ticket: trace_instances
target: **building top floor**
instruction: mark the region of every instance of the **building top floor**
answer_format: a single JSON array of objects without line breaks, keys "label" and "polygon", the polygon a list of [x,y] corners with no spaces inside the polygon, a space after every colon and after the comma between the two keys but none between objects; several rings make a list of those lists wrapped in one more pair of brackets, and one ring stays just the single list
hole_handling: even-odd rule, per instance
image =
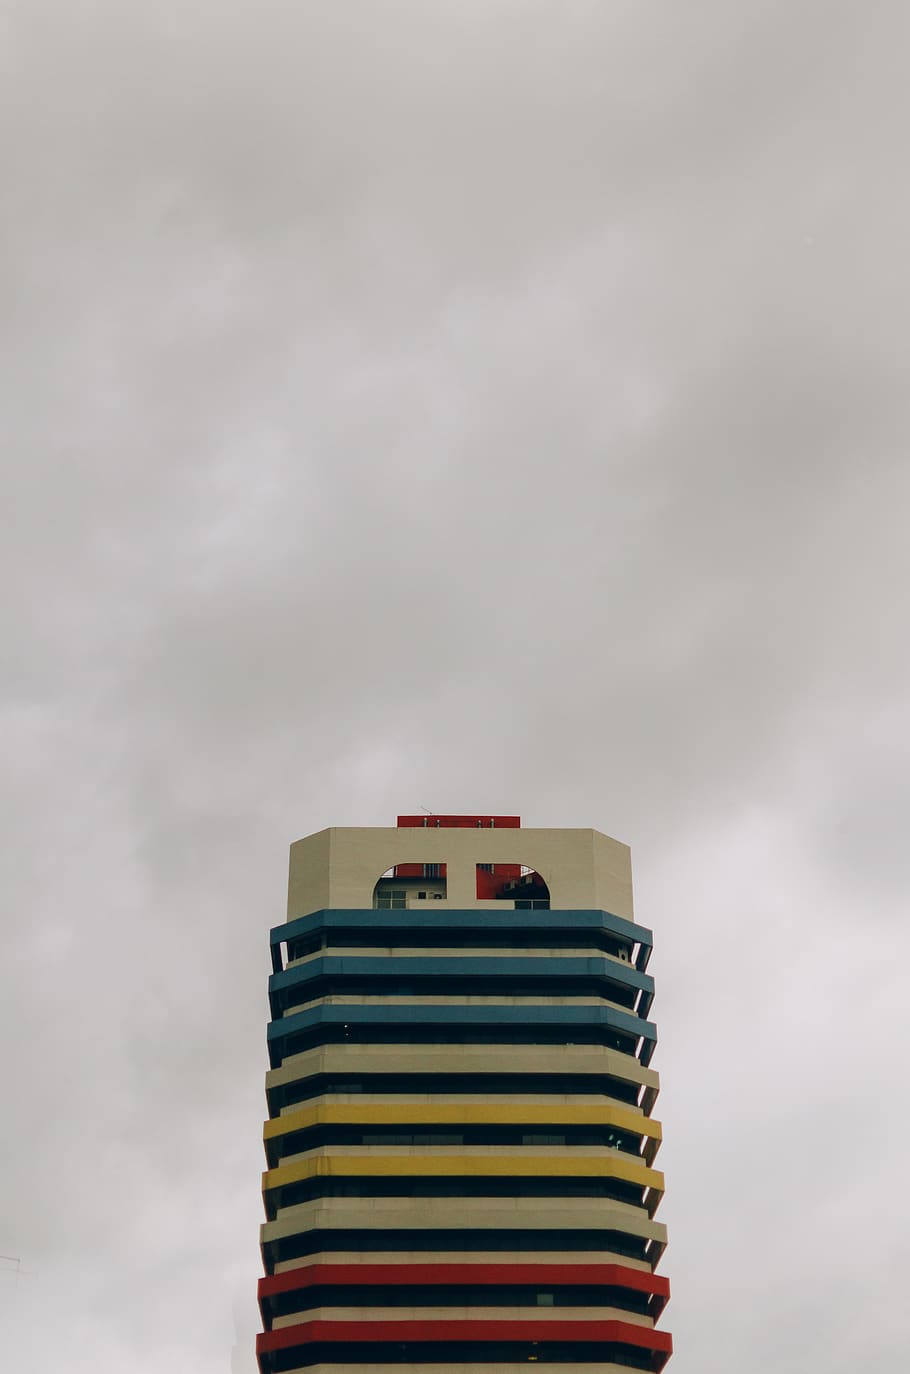
[{"label": "building top floor", "polygon": [[445,907],[463,909],[501,906],[502,899],[520,901],[523,891],[548,894],[546,904],[557,910],[605,910],[628,920],[634,920],[630,852],[626,845],[592,829],[523,829],[517,816],[399,816],[397,827],[350,827],[325,829],[293,843],[290,852],[288,920],[322,909],[367,909],[389,902],[376,896],[379,891],[407,893],[401,905],[424,899]]}]

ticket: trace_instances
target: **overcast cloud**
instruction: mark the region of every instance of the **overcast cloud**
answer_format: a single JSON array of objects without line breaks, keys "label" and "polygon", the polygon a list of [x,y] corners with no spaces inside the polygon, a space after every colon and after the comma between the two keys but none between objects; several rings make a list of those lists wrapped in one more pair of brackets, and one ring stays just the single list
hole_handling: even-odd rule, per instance
[{"label": "overcast cloud", "polygon": [[392,824],[398,810],[518,810],[528,825],[593,825],[633,845],[638,918],[655,929],[667,1201],[675,1374],[842,1374],[905,1367],[908,1209],[905,1173],[910,762],[908,718],[908,80],[910,12],[904,0],[627,0],[156,0],[0,0],[4,806],[0,1231],[0,1290],[0,1342],[22,1374],[249,1374],[255,1317],[269,926],[282,919],[288,842],[327,824]]}]

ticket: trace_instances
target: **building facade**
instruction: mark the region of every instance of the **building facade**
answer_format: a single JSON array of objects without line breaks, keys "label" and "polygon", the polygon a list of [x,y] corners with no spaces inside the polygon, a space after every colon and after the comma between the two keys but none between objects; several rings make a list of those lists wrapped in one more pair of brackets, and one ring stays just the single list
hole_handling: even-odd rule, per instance
[{"label": "building facade", "polygon": [[662,1130],[653,1115],[659,1082],[650,1062],[657,1036],[652,1020],[651,931],[634,923],[629,848],[593,830],[522,829],[517,816],[400,817],[395,828],[324,830],[291,847],[288,921],[274,930],[263,1193],[260,1367],[264,1374],[418,1374],[488,1369],[511,1374],[537,1361],[557,1374],[595,1365],[601,1374],[664,1369],[672,1339],[656,1325],[670,1292],[658,1267],[667,1239],[657,1216],[664,1178],[654,1165]]}]

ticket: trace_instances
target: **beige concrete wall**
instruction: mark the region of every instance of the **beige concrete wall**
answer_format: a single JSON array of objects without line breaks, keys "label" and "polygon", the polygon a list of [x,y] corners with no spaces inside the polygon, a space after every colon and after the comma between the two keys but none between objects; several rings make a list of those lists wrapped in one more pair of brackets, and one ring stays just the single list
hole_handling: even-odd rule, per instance
[{"label": "beige concrete wall", "polygon": [[337,1251],[323,1252],[275,1263],[274,1274],[287,1272],[309,1264],[420,1264],[425,1266],[437,1263],[506,1264],[616,1264],[645,1273],[651,1273],[651,1266],[647,1262],[624,1256],[612,1251],[552,1251],[536,1249],[532,1251],[446,1251],[444,1255],[425,1251]]},{"label": "beige concrete wall", "polygon": [[[290,854],[288,920],[322,908],[370,909],[376,880],[393,865],[417,862],[438,862],[447,864],[448,882],[447,905],[459,908],[476,907],[476,863],[521,863],[538,871],[548,884],[553,909],[602,909],[633,920],[630,850],[626,845],[591,829],[426,829],[378,828],[332,828],[292,843]],[[427,909],[439,909],[443,904],[437,902]]]},{"label": "beige concrete wall", "polygon": [[[297,1153],[282,1155],[276,1167],[286,1168],[330,1154],[331,1159],[358,1159],[368,1161],[375,1159],[378,1147],[385,1159],[436,1159],[449,1162],[455,1149],[464,1161],[502,1158],[513,1161],[519,1152],[522,1159],[547,1161],[551,1159],[566,1160],[568,1149],[579,1151],[581,1147],[518,1145],[424,1145],[378,1146],[370,1145],[352,1145],[312,1146]],[[614,1147],[586,1145],[584,1149],[585,1160],[608,1160],[642,1166],[642,1157]],[[543,1132],[548,1125],[553,1129],[552,1123],[545,1123],[536,1128]]]},{"label": "beige concrete wall", "polygon": [[[563,1251],[534,1249],[521,1251],[481,1250],[445,1252],[445,1261],[453,1263],[502,1264],[570,1264],[574,1263],[595,1264],[615,1264],[647,1274],[656,1273],[665,1249],[664,1245],[659,1245],[654,1260],[640,1260],[612,1251]],[[306,1264],[379,1264],[410,1263],[428,1265],[441,1261],[442,1256],[430,1250],[414,1251],[356,1251],[322,1250],[288,1260],[278,1260],[268,1266],[265,1272],[269,1274],[281,1274],[295,1270]]]},{"label": "beige concrete wall", "polygon": [[514,958],[545,958],[550,959],[570,957],[604,959],[621,968],[629,968],[629,962],[602,950],[594,950],[590,947],[532,946],[511,947],[499,946],[425,946],[416,947],[421,937],[416,933],[411,944],[353,946],[333,944],[330,931],[323,947],[297,959],[287,961],[285,968],[293,969],[326,957],[389,957],[419,959],[447,957],[474,957],[507,959]]},{"label": "beige concrete wall", "polygon": [[[290,1328],[305,1321],[335,1321],[356,1322],[360,1321],[451,1320],[498,1320],[545,1321],[618,1320],[650,1330],[654,1328],[653,1318],[629,1310],[608,1306],[585,1307],[541,1306],[535,1304],[523,1306],[413,1306],[309,1307],[273,1319],[272,1329]],[[496,1374],[497,1366],[489,1374]],[[546,1289],[546,1282],[539,1287]]]},{"label": "beige concrete wall", "polygon": [[[304,1001],[290,1005],[282,1015],[289,1016],[319,1006],[356,1007],[373,1007],[401,1005],[413,1006],[484,1007],[575,1007],[592,1006],[611,1009],[631,1015],[631,1008],[602,997],[590,996],[538,996],[476,995],[460,997],[437,994],[387,995],[379,994],[330,994],[325,996],[315,995]],[[390,1063],[394,1063],[393,1055],[389,1055]]]},{"label": "beige concrete wall", "polygon": [[641,1209],[611,1201],[605,1205],[600,1199],[594,1209],[590,1198],[484,1198],[479,1209],[462,1197],[425,1198],[367,1197],[363,1198],[320,1198],[283,1209],[274,1221],[264,1223],[260,1232],[263,1243],[315,1229],[404,1230],[465,1229],[530,1230],[558,1228],[611,1230],[666,1243],[666,1226],[648,1218]]},{"label": "beige concrete wall", "polygon": [[655,1096],[659,1088],[659,1077],[656,1071],[641,1065],[634,1057],[594,1045],[400,1045],[394,1046],[394,1061],[390,1058],[389,1047],[339,1043],[314,1048],[289,1057],[282,1065],[266,1072],[266,1086],[272,1088],[318,1074],[403,1073],[462,1073],[466,1075],[487,1073],[602,1074],[648,1087]]}]

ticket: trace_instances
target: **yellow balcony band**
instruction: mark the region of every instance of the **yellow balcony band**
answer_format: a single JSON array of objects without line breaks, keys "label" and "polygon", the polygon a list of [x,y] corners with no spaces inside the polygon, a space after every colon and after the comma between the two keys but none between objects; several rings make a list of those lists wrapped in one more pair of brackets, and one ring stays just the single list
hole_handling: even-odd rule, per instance
[{"label": "yellow balcony band", "polygon": [[659,1192],[664,1188],[664,1174],[641,1164],[610,1156],[583,1156],[578,1149],[557,1156],[501,1155],[464,1156],[395,1155],[336,1156],[315,1152],[306,1158],[267,1171],[262,1175],[263,1192],[317,1177],[536,1177],[544,1175],[555,1177],[611,1177]]},{"label": "yellow balcony band", "polygon": [[659,1121],[613,1105],[569,1106],[535,1104],[531,1105],[487,1103],[479,1104],[401,1103],[363,1104],[350,1102],[314,1104],[266,1122],[263,1133],[266,1140],[319,1125],[391,1125],[398,1126],[432,1124],[459,1125],[605,1125],[657,1140],[661,1140],[662,1130]]}]

